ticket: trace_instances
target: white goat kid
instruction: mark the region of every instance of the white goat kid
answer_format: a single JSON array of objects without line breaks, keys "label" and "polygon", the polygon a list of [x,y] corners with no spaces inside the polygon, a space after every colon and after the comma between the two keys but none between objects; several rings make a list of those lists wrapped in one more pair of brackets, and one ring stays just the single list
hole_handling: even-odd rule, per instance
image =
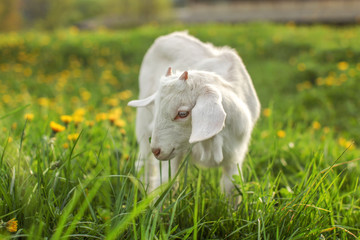
[{"label": "white goat kid", "polygon": [[[140,69],[139,84],[140,90],[139,99],[129,102],[129,106],[138,107],[136,123],[136,133],[140,148],[138,166],[145,165],[145,178],[149,192],[168,180],[168,161],[162,162],[162,172],[160,173],[159,163],[155,158],[159,160],[170,160],[172,177],[176,172],[185,153],[192,148],[192,159],[196,164],[206,167],[223,167],[222,188],[228,195],[233,188],[232,177],[239,174],[248,146],[252,130],[259,115],[260,104],[249,75],[236,51],[227,47],[217,48],[210,44],[206,44],[183,32],[176,32],[169,35],[159,37],[150,48],[144,58]],[[169,66],[181,71],[174,74]]]}]

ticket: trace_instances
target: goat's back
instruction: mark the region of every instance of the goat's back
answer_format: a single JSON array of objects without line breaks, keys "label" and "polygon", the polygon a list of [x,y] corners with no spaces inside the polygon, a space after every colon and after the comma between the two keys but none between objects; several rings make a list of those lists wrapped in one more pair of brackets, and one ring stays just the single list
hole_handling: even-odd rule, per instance
[{"label": "goat's back", "polygon": [[228,47],[215,47],[211,44],[202,42],[196,38],[191,36],[185,32],[175,32],[168,35],[162,36],[156,39],[154,43],[147,52],[143,60],[139,77],[140,98],[145,98],[153,94],[158,90],[160,79],[165,73],[169,66],[178,71],[197,70],[215,72],[224,79],[234,85],[234,90],[244,102],[246,102],[252,113],[253,120],[256,120],[259,114],[260,105],[250,77],[247,72],[245,67],[236,51]]}]

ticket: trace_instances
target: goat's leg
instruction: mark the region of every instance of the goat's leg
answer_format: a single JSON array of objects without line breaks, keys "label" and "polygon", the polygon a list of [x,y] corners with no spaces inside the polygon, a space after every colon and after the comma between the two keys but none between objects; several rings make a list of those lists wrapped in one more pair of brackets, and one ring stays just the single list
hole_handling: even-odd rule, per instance
[{"label": "goat's leg", "polygon": [[234,164],[223,166],[223,172],[221,181],[221,185],[222,189],[227,196],[231,196],[232,190],[234,189],[233,176],[241,175],[241,167],[239,173],[238,164]]},{"label": "goat's leg", "polygon": [[221,185],[222,189],[232,205],[235,209],[240,204],[241,200],[241,196],[234,196],[234,191],[233,191],[235,187],[233,180],[234,180],[234,176],[239,176],[239,174],[241,178],[241,168],[238,168],[238,164],[233,163],[232,166],[224,166],[223,168],[223,172],[221,181]]}]

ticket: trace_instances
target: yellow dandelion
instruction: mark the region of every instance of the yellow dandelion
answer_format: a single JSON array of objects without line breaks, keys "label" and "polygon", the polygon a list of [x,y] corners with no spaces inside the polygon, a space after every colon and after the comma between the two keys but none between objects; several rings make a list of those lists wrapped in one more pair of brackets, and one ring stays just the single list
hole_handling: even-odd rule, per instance
[{"label": "yellow dandelion", "polygon": [[130,90],[127,90],[120,92],[119,95],[120,100],[127,100],[132,97],[132,92]]},{"label": "yellow dandelion", "polygon": [[38,103],[40,106],[47,107],[50,105],[50,100],[47,98],[43,97],[38,99]]},{"label": "yellow dandelion", "polygon": [[342,137],[339,137],[338,140],[338,144],[341,146],[345,146],[346,144],[346,139]]},{"label": "yellow dandelion", "polygon": [[57,122],[51,121],[50,124],[50,126],[53,132],[56,133],[61,132],[65,130],[65,127],[61,125],[56,123]]},{"label": "yellow dandelion", "polygon": [[108,117],[106,113],[100,113],[96,115],[96,121],[99,121],[97,122],[101,121],[106,120]]},{"label": "yellow dandelion", "polygon": [[115,124],[115,126],[122,128],[123,127],[127,124],[126,123],[125,121],[121,119],[117,119],[114,124]]},{"label": "yellow dandelion", "polygon": [[106,103],[111,106],[114,107],[118,105],[119,103],[118,99],[114,98],[109,98],[111,99],[107,99]]},{"label": "yellow dandelion", "polygon": [[263,110],[263,114],[266,118],[267,117],[271,116],[271,112],[272,113],[270,108],[266,108]]},{"label": "yellow dandelion", "polygon": [[69,148],[69,144],[68,143],[64,143],[63,146],[64,149],[68,149]]},{"label": "yellow dandelion", "polygon": [[2,99],[4,103],[8,103],[11,102],[12,98],[10,95],[6,94],[4,95],[3,95]]},{"label": "yellow dandelion", "polygon": [[93,127],[95,124],[95,122],[93,121],[87,121],[86,120],[85,125],[89,127]]},{"label": "yellow dandelion", "polygon": [[74,134],[69,134],[67,137],[69,141],[76,141],[78,139],[79,135],[79,133],[72,133]]},{"label": "yellow dandelion", "polygon": [[347,149],[352,150],[356,148],[356,146],[354,142],[352,141],[346,141],[345,148],[349,148]]},{"label": "yellow dandelion", "polygon": [[60,116],[61,121],[66,124],[68,124],[73,120],[72,116],[68,115],[64,115]]},{"label": "yellow dandelion", "polygon": [[108,116],[108,120],[112,123],[110,124],[114,124],[115,122],[118,118],[119,117],[115,114],[109,114]]},{"label": "yellow dandelion", "polygon": [[326,134],[330,132],[330,128],[326,126],[323,128],[323,132]]},{"label": "yellow dandelion", "polygon": [[34,118],[34,114],[30,113],[28,113],[24,115],[24,119],[26,119],[28,121],[32,121]]},{"label": "yellow dandelion", "polygon": [[343,147],[348,149],[351,150],[355,149],[355,144],[354,142],[350,140],[350,141],[344,138],[345,137],[341,137],[339,138],[338,139],[338,144]]},{"label": "yellow dandelion", "polygon": [[73,120],[76,125],[84,121],[84,117],[80,115],[74,115],[73,118]]},{"label": "yellow dandelion", "polygon": [[327,86],[331,86],[335,84],[335,77],[332,75],[330,75],[325,78],[325,83]]},{"label": "yellow dandelion", "polygon": [[8,137],[7,142],[8,140],[8,144],[9,143],[13,142],[13,138],[12,137]]},{"label": "yellow dandelion", "polygon": [[29,68],[25,68],[23,72],[24,76],[26,77],[30,77],[32,74],[32,69],[28,67]]},{"label": "yellow dandelion", "polygon": [[6,223],[6,229],[10,232],[17,232],[18,225],[18,221],[14,218],[10,220]]},{"label": "yellow dandelion", "polygon": [[15,130],[17,129],[17,123],[13,123],[11,126],[12,129]]},{"label": "yellow dandelion", "polygon": [[87,111],[83,108],[79,108],[76,110],[75,111],[73,115],[84,116],[86,112]]},{"label": "yellow dandelion", "polygon": [[277,136],[280,138],[284,138],[286,136],[286,132],[284,130],[281,130],[277,131]]},{"label": "yellow dandelion", "polygon": [[317,121],[314,121],[312,124],[312,128],[315,130],[319,130],[321,128],[321,124]]},{"label": "yellow dandelion", "polygon": [[89,91],[85,90],[84,90],[80,92],[81,97],[84,101],[88,101],[91,97],[91,93]]},{"label": "yellow dandelion", "polygon": [[306,65],[304,63],[300,63],[297,65],[297,69],[302,72],[306,70]]},{"label": "yellow dandelion", "polygon": [[349,65],[346,61],[342,61],[338,63],[337,66],[339,70],[344,71],[348,69]]},{"label": "yellow dandelion", "polygon": [[122,108],[118,107],[116,108],[115,108],[111,110],[111,114],[114,114],[119,117],[121,116],[123,111]]},{"label": "yellow dandelion", "polygon": [[122,128],[121,127],[120,132],[122,135],[126,135],[126,130]]}]

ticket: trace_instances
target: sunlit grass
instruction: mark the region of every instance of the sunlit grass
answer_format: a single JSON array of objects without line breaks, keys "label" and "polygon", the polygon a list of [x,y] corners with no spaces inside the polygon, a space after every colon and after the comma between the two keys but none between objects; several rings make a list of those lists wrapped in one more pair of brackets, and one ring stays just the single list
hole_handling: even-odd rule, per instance
[{"label": "sunlit grass", "polygon": [[235,179],[239,187],[235,195],[241,196],[242,202],[235,210],[219,189],[220,170],[203,170],[191,165],[187,156],[176,180],[153,194],[149,194],[134,169],[137,147],[134,131],[135,111],[125,105],[138,94],[137,78],[142,56],[157,36],[176,30],[181,30],[185,26],[170,26],[163,28],[148,26],[133,30],[82,32],[73,28],[52,33],[36,32],[0,34],[0,213],[0,236],[6,237],[103,239],[277,239],[356,239],[360,233],[359,147],[360,133],[358,107],[360,103],[359,93],[360,66],[359,27],[338,28],[323,26],[300,27],[293,25],[250,24],[246,25],[210,25],[189,27],[190,32],[203,40],[236,48],[242,57],[252,77],[263,107],[261,118],[254,131],[248,156],[243,167],[244,179]]}]

